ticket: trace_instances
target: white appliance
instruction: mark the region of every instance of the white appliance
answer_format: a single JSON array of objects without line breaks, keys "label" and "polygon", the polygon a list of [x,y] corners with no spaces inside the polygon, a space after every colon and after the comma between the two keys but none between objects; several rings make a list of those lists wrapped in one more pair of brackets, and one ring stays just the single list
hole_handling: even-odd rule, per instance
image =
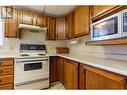
[{"label": "white appliance", "polygon": [[127,36],[127,9],[125,10],[123,10],[122,13],[122,28],[121,26],[122,30],[122,35],[123,37]]},{"label": "white appliance", "polygon": [[118,13],[117,13],[113,15],[103,19],[92,24],[91,29],[91,40],[95,41],[98,40],[103,40],[107,39],[120,38],[121,36],[122,29],[121,28],[122,21],[121,12],[120,12]]},{"label": "white appliance", "polygon": [[15,60],[14,77],[14,89],[26,90],[37,89],[37,90],[47,88],[49,87],[49,59],[47,55],[46,57],[46,52],[45,45],[37,45],[25,44],[21,44],[20,47],[20,56],[17,56]]}]

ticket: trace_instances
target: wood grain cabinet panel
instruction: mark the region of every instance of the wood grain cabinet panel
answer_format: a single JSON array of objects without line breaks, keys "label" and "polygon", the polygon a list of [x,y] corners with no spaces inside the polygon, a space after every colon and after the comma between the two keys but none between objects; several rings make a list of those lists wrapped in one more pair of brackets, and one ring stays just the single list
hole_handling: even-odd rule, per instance
[{"label": "wood grain cabinet panel", "polygon": [[55,40],[56,38],[56,30],[55,32],[56,27],[56,23],[55,18],[49,17],[47,17],[47,25],[48,31],[47,29],[46,39],[49,40]]},{"label": "wood grain cabinet panel", "polygon": [[4,75],[13,74],[14,72],[13,73],[14,69],[13,71],[13,66],[3,66],[5,67],[0,67],[0,75]]},{"label": "wood grain cabinet panel", "polygon": [[0,85],[0,90],[13,90],[13,88],[14,88],[12,84],[7,84],[5,85]]},{"label": "wood grain cabinet panel", "polygon": [[59,80],[58,75],[58,65],[57,61],[58,57],[54,56],[52,57],[50,57],[50,83],[57,82]]},{"label": "wood grain cabinet panel", "polygon": [[46,16],[41,15],[37,15],[37,19],[36,24],[38,26],[46,26],[46,18],[47,20]]},{"label": "wood grain cabinet panel", "polygon": [[4,24],[3,22],[4,28],[4,33],[5,35],[3,36],[7,37],[11,38],[9,37],[16,38],[19,36],[18,23],[18,11],[15,9],[13,9],[13,18],[12,19],[8,19],[4,20]]},{"label": "wood grain cabinet panel", "polygon": [[60,57],[59,56],[57,60],[58,68],[58,78],[60,82],[64,85],[64,58]]},{"label": "wood grain cabinet panel", "polygon": [[56,39],[59,40],[66,40],[66,18],[64,17],[58,17],[60,18],[56,18]]},{"label": "wood grain cabinet panel", "polygon": [[92,10],[93,8],[92,17],[94,17],[98,15],[102,14],[107,11],[111,9],[117,5],[97,5],[93,6]]},{"label": "wood grain cabinet panel", "polygon": [[20,23],[33,25],[33,16],[31,12],[30,11],[20,10],[20,21],[19,19]]},{"label": "wood grain cabinet panel", "polygon": [[0,59],[0,68],[2,66],[6,66],[13,65],[13,59]]},{"label": "wood grain cabinet panel", "polygon": [[74,15],[75,17],[74,22],[75,20],[75,26],[74,37],[84,36],[85,35],[89,34],[89,30],[90,26],[89,28],[90,24],[89,26],[90,22],[90,13],[89,6],[78,6],[75,11]]},{"label": "wood grain cabinet panel", "polygon": [[102,70],[96,68],[90,67],[87,66],[86,69],[86,89],[107,89],[105,90],[110,89],[110,90],[114,89],[125,89],[126,87],[126,77],[112,73]]},{"label": "wood grain cabinet panel", "polygon": [[67,89],[78,89],[78,63],[67,59],[65,59],[64,62],[64,87]]},{"label": "wood grain cabinet panel", "polygon": [[69,14],[66,18],[66,27],[67,37],[68,39],[72,39],[73,38],[74,30],[74,13],[73,12]]},{"label": "wood grain cabinet panel", "polygon": [[8,75],[4,76],[0,76],[0,85],[6,84],[13,83],[14,79],[13,80],[13,75]]}]

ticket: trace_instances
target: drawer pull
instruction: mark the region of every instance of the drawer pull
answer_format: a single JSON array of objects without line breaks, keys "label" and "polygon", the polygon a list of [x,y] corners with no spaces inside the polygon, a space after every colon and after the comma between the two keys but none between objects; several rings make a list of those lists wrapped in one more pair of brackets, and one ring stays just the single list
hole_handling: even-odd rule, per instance
[{"label": "drawer pull", "polygon": [[2,71],[4,70],[0,70],[0,73],[4,72]]}]

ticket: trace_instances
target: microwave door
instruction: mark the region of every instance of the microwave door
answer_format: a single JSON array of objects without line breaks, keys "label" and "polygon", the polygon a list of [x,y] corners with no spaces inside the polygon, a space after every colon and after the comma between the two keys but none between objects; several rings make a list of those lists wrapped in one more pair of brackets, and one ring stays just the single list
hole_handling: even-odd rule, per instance
[{"label": "microwave door", "polygon": [[123,11],[122,12],[122,36],[125,37],[127,36],[127,9]]},{"label": "microwave door", "polygon": [[118,13],[116,14],[111,16],[97,22],[93,24],[92,25],[91,34],[91,38],[93,41],[96,40],[100,40],[111,39],[120,37],[120,24],[121,22],[120,17],[121,17],[120,13]]}]

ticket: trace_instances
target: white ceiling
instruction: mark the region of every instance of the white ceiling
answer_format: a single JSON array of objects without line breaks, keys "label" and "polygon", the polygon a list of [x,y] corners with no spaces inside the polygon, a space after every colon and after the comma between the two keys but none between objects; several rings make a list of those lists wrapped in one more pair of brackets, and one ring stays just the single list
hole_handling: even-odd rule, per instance
[{"label": "white ceiling", "polygon": [[66,6],[62,6],[61,4],[61,6],[47,5],[43,6],[45,5],[37,5],[39,6],[35,5],[36,6],[32,5],[34,6],[16,6],[16,7],[29,10],[32,11],[42,14],[54,17],[57,17],[64,16],[68,14],[74,10],[76,6],[70,6],[72,5],[67,6],[66,4]]}]

